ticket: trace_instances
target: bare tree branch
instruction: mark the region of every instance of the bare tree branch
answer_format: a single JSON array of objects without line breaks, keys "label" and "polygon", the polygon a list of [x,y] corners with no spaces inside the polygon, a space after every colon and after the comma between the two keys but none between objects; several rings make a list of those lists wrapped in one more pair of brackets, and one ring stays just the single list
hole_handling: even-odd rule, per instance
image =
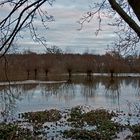
[{"label": "bare tree branch", "polygon": [[136,32],[139,37],[140,37],[140,28],[138,24],[129,16],[128,15],[120,6],[116,1],[117,0],[108,0],[113,9],[117,12],[128,25]]},{"label": "bare tree branch", "polygon": [[6,1],[2,1],[0,4],[0,6],[4,6],[8,4],[12,4],[12,8],[8,15],[1,21],[0,22],[0,52],[2,52],[1,57],[7,53],[7,52],[11,46],[16,37],[17,37],[18,33],[24,29],[28,28],[33,31],[31,32],[32,34],[31,36],[36,38],[36,41],[40,42],[43,44],[44,44],[42,39],[37,35],[33,24],[34,24],[34,19],[38,16],[39,18],[39,15],[43,26],[47,29],[47,24],[46,26],[45,22],[55,21],[54,20],[52,16],[48,16],[47,13],[42,10],[41,11],[41,7],[44,3],[48,2],[51,6],[54,0],[8,0]]},{"label": "bare tree branch", "polygon": [[138,0],[128,0],[128,2],[133,10],[139,21],[140,21],[140,1]]},{"label": "bare tree branch", "polygon": [[[102,20],[104,16],[109,18],[111,17],[114,22],[112,23],[108,23],[108,25],[115,26],[117,27],[117,31],[115,31],[115,35],[116,34],[118,38],[115,38],[114,42],[111,44],[111,48],[109,45],[109,50],[114,51],[123,55],[130,53],[133,54],[136,49],[140,41],[140,26],[139,22],[140,14],[140,4],[139,0],[102,0],[102,2],[98,2],[93,4],[95,6],[90,6],[91,10],[85,15],[81,18],[79,23],[80,23],[81,28],[80,29],[82,28],[85,22],[89,22],[96,19],[98,20],[98,26],[96,31],[97,35],[99,31],[103,28],[101,24]],[[137,19],[138,17],[138,21]]]}]

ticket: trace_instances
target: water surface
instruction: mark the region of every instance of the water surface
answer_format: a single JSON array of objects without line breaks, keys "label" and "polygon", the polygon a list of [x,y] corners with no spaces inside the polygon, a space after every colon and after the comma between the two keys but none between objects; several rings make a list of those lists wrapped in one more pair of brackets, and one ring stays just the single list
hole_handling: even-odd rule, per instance
[{"label": "water surface", "polygon": [[103,108],[113,110],[121,110],[127,112],[132,112],[136,111],[136,106],[139,106],[140,96],[140,78],[135,77],[120,77],[112,79],[108,77],[104,77],[96,76],[91,79],[88,79],[82,76],[81,78],[75,78],[68,82],[64,81],[56,82],[44,82],[37,81],[33,82],[25,81],[20,83],[16,83],[11,85],[7,85],[1,84],[0,89],[0,106],[1,118],[8,119],[13,119],[18,116],[19,113],[24,112],[44,110],[54,108],[62,110],[80,105],[85,105],[94,108]]}]

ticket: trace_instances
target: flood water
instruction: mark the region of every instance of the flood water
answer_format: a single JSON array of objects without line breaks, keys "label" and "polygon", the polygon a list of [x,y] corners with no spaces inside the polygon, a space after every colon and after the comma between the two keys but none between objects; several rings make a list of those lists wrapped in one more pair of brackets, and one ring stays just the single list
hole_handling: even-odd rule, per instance
[{"label": "flood water", "polygon": [[109,77],[104,77],[96,76],[89,80],[81,76],[81,78],[75,78],[68,82],[67,81],[47,82],[34,81],[32,82],[26,81],[22,83],[18,82],[18,84],[4,85],[4,83],[1,83],[0,90],[0,104],[1,120],[6,119],[12,120],[16,118],[20,112],[25,112],[36,111],[49,109],[54,108],[62,110],[80,105],[85,105],[94,108],[103,108],[111,110],[121,110],[127,112],[134,112],[140,106],[139,101],[140,103],[140,78],[134,77],[136,78],[128,77],[119,77],[112,79]]}]

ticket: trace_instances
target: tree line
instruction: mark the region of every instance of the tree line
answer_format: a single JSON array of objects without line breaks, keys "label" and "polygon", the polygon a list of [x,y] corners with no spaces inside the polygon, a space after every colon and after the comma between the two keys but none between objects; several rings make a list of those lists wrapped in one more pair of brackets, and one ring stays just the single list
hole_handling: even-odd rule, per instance
[{"label": "tree line", "polygon": [[124,73],[140,73],[140,56],[130,56],[122,57],[116,54],[111,53],[107,53],[103,55],[83,54],[61,54],[63,53],[55,54],[38,54],[31,52],[28,54],[8,54],[4,57],[0,59],[0,79],[1,81],[9,79],[10,80],[25,80],[34,79],[34,80],[42,78],[46,78],[46,79],[51,75],[55,77],[55,75],[67,75],[68,79],[71,79],[72,75],[75,74],[79,74],[83,73],[87,75],[87,77],[92,77],[90,76],[94,73],[108,73],[112,78],[115,74]]}]

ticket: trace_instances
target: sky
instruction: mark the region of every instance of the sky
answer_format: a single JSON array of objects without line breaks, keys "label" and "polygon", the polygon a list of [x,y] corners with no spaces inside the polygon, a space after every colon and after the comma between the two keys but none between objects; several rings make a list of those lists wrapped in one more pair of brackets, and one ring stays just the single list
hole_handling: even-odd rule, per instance
[{"label": "sky", "polygon": [[[89,23],[85,24],[82,30],[77,30],[80,28],[80,24],[78,24],[79,19],[90,9],[89,5],[93,2],[97,1],[95,0],[56,0],[53,4],[53,6],[47,6],[47,11],[49,14],[54,16],[55,21],[48,23],[48,25],[49,29],[45,31],[41,26],[39,21],[35,21],[40,35],[46,38],[48,46],[52,46],[55,45],[62,49],[64,52],[73,53],[85,53],[103,54],[106,52],[107,46],[108,45],[112,43],[115,37],[114,33],[114,29],[110,26],[108,25],[109,21],[110,20],[106,17],[102,17],[102,30],[96,37],[95,33],[98,28],[98,22],[96,18]],[[24,38],[17,41],[19,47],[18,47],[20,51],[24,51],[29,50],[42,53],[46,49],[42,45],[37,43],[38,42],[33,42],[29,35],[28,31],[24,32],[23,31]]]}]

